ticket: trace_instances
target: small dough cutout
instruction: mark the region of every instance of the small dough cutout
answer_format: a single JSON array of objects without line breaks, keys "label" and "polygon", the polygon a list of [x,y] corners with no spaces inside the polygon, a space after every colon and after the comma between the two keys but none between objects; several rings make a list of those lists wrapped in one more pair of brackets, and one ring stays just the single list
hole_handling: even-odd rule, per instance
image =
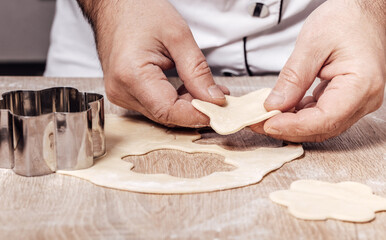
[{"label": "small dough cutout", "polygon": [[[81,178],[100,186],[122,190],[146,193],[163,193],[170,194],[189,193],[208,192],[245,186],[259,182],[266,174],[299,157],[304,153],[301,145],[289,145],[284,147],[270,148],[263,147],[250,151],[232,151],[224,149],[217,145],[204,145],[193,142],[202,136],[193,130],[179,130],[166,128],[152,122],[139,119],[118,117],[113,115],[107,115],[105,127],[107,154],[102,158],[98,159],[91,168],[74,171],[57,171],[57,173]],[[204,177],[192,179],[175,177],[167,174],[143,174],[132,171],[134,164],[121,160],[126,156],[142,155],[160,149],[173,149],[191,153],[212,153],[224,156],[224,162],[237,167],[233,170],[228,172],[215,172]]]},{"label": "small dough cutout", "polygon": [[313,180],[300,180],[292,183],[289,190],[276,191],[270,194],[270,199],[276,203],[287,206],[290,213],[295,217],[306,220],[320,220],[333,219],[351,222],[368,222],[375,219],[375,212],[386,211],[386,198],[381,197],[373,194],[372,189],[366,185],[354,182],[349,182],[331,183]]},{"label": "small dough cutout", "polygon": [[227,135],[234,133],[248,126],[261,122],[282,112],[278,110],[267,112],[263,105],[265,101],[272,89],[268,88],[264,88],[257,91],[252,92],[240,97],[226,96],[226,103],[224,106],[220,106],[207,102],[196,99],[192,100],[192,105],[198,110],[206,115],[210,118],[210,125],[218,134]]}]

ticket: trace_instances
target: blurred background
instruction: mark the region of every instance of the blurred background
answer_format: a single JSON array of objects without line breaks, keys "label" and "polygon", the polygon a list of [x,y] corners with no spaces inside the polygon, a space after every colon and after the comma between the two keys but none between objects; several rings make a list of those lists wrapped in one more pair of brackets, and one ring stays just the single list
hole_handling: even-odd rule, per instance
[{"label": "blurred background", "polygon": [[44,71],[46,58],[49,45],[50,31],[55,11],[55,0],[0,0],[0,75],[5,76],[37,76],[42,75]]}]

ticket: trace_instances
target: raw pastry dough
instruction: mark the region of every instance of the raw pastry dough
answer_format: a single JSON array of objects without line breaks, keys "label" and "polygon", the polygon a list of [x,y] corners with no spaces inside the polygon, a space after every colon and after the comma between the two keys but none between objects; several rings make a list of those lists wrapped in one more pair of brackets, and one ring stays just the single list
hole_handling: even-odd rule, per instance
[{"label": "raw pastry dough", "polygon": [[192,100],[192,105],[198,110],[206,115],[210,118],[210,125],[218,134],[225,135],[231,134],[236,132],[247,126],[249,126],[265,120],[282,112],[276,110],[267,112],[264,106],[264,101],[268,96],[272,89],[268,88],[264,88],[240,97],[226,96],[226,103],[224,106],[220,106],[207,102],[196,99]]},{"label": "raw pastry dough", "polygon": [[284,190],[271,193],[269,197],[274,202],[283,205],[288,206],[289,212],[293,215],[298,218],[309,220],[325,220],[329,218],[334,219],[353,222],[367,222],[375,219],[375,212],[386,211],[386,198],[374,195],[371,188],[362,184],[354,182],[349,182],[331,183],[313,180],[300,180],[292,183],[289,190]]},{"label": "raw pastry dough", "polygon": [[[197,131],[180,131],[168,129],[147,121],[130,118],[125,118],[107,115],[105,128],[106,132],[107,155],[97,161],[93,167],[87,169],[74,171],[57,171],[57,173],[74,176],[87,180],[97,185],[117,189],[147,193],[182,193],[207,192],[244,186],[259,182],[263,176],[271,171],[279,168],[285,163],[297,158],[303,154],[303,149],[301,145],[290,145],[278,148],[259,148],[253,151],[232,151],[226,150],[216,145],[203,145],[192,142],[201,138]],[[190,153],[205,152],[219,154],[225,157],[225,163],[235,166],[235,170],[227,172],[216,172],[201,178],[192,179],[175,177],[165,174],[142,174],[131,171],[133,164],[120,159],[129,155],[142,155],[158,149],[174,149]]]}]

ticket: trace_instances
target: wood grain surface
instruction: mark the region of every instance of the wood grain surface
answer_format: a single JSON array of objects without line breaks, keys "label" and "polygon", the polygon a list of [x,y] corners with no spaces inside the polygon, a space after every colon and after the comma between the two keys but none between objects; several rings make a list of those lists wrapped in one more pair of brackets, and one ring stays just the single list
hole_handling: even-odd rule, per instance
[{"label": "wood grain surface", "polygon": [[[285,165],[280,169],[270,173],[260,183],[236,189],[200,194],[170,195],[141,194],[114,190],[96,186],[91,183],[72,177],[53,174],[47,176],[30,178],[21,177],[8,170],[0,169],[0,239],[205,239],[386,239],[386,212],[377,213],[376,219],[369,223],[357,224],[332,220],[322,221],[306,221],[297,219],[288,214],[286,208],[272,203],[268,198],[269,193],[281,189],[287,189],[292,182],[299,179],[315,179],[332,182],[345,181],[349,180],[367,184],[377,194],[386,198],[386,109],[385,103],[380,110],[365,117],[340,136],[321,143],[304,143],[305,156]],[[223,163],[220,156],[208,154],[189,154],[177,151],[164,150],[153,152],[143,156],[125,158],[136,165],[135,171],[146,173],[168,173],[175,176],[190,177],[201,177],[216,171],[230,171],[233,167]],[[68,79],[20,78],[2,77],[0,81],[0,92],[18,89],[39,89],[56,86],[72,86],[84,91],[104,92],[103,81],[99,79]],[[203,144],[216,143],[228,149],[246,149],[262,146],[278,145],[279,141],[255,134],[247,130],[226,137],[218,135],[206,129],[202,131],[203,139],[198,142]],[[233,95],[240,95],[253,90],[274,85],[276,77],[217,78],[216,81],[229,87]],[[112,105],[106,101],[106,112],[111,113],[124,114],[126,111]]]}]

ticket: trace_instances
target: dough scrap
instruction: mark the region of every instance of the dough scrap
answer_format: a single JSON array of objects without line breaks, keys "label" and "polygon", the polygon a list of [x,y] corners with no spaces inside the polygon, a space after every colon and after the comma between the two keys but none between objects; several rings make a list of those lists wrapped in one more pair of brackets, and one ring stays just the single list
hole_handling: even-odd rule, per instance
[{"label": "dough scrap", "polygon": [[[133,118],[124,118],[107,114],[105,127],[107,150],[106,156],[98,160],[91,168],[74,171],[57,171],[57,173],[82,178],[100,186],[123,190],[146,193],[168,193],[166,194],[208,192],[245,186],[259,182],[263,176],[271,171],[279,168],[285,163],[297,158],[303,154],[303,149],[301,145],[292,145],[276,148],[259,148],[252,151],[231,151],[224,149],[217,145],[203,145],[192,142],[202,137],[195,131],[186,131],[171,130],[147,121],[140,120]],[[174,149],[190,153],[205,152],[223,155],[226,163],[235,166],[235,170],[227,172],[215,172],[204,177],[192,179],[188,178],[180,178],[165,174],[144,174],[131,171],[133,164],[122,160],[122,157],[133,155],[142,155],[152,151],[162,149]]]},{"label": "dough scrap", "polygon": [[268,88],[264,88],[257,91],[252,92],[240,97],[226,96],[226,103],[224,106],[220,106],[207,102],[196,99],[192,100],[192,105],[198,110],[206,115],[210,118],[210,125],[218,134],[225,135],[231,134],[236,132],[247,126],[256,124],[282,112],[278,110],[267,112],[264,106],[264,102],[270,93],[272,89]]},{"label": "dough scrap", "polygon": [[297,218],[308,220],[320,220],[333,219],[352,222],[368,222],[375,219],[375,212],[386,211],[386,199],[373,194],[372,189],[366,185],[354,182],[349,182],[331,183],[314,180],[300,180],[292,183],[289,190],[285,190],[273,192],[269,196],[272,201],[279,204],[287,206],[290,213]]}]

